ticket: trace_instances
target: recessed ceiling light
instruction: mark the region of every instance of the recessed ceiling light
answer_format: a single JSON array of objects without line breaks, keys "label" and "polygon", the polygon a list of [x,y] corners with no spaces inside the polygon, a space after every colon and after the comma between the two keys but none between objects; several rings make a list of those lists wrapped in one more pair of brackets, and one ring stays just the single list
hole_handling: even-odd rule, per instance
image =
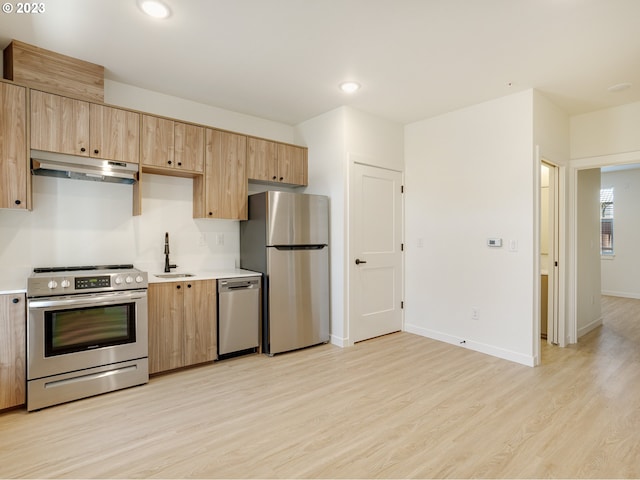
[{"label": "recessed ceiling light", "polygon": [[621,83],[614,85],[610,86],[607,90],[608,92],[613,93],[622,91],[631,88],[632,84],[627,82],[623,83]]},{"label": "recessed ceiling light", "polygon": [[162,2],[157,0],[139,0],[138,4],[141,10],[148,15],[154,18],[162,19],[166,18],[170,16],[171,12],[168,6]]},{"label": "recessed ceiling light", "polygon": [[353,81],[348,81],[341,83],[339,86],[342,91],[346,93],[353,93],[360,89],[361,87],[362,86],[358,83]]}]

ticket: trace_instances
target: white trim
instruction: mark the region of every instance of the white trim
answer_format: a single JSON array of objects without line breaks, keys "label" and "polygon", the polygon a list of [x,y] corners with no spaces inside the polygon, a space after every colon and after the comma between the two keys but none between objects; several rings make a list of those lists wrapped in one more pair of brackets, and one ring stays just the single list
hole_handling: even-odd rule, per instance
[{"label": "white trim", "polygon": [[347,346],[350,346],[348,342],[348,338],[342,338],[332,334],[330,336],[330,343],[339,347],[343,348]]},{"label": "white trim", "polygon": [[579,329],[578,330],[578,338],[579,338],[593,330],[597,328],[603,324],[602,319],[603,318],[599,318],[599,319],[594,321],[587,325]]},{"label": "white trim", "polygon": [[640,293],[619,292],[615,291],[602,291],[601,293],[602,295],[634,299],[640,299]]},{"label": "white trim", "polygon": [[535,366],[538,360],[538,356],[533,356],[525,355],[520,353],[486,344],[465,339],[411,324],[406,324],[404,331],[421,336],[478,352],[531,367]]}]

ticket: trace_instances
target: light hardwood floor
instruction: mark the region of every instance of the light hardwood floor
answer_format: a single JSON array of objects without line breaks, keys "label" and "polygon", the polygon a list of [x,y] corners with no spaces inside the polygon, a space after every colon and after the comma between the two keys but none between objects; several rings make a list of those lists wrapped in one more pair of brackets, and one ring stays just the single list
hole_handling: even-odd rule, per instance
[{"label": "light hardwood floor", "polygon": [[530,368],[407,333],[389,335],[343,349],[326,345],[274,357],[254,355],[154,378],[149,384],[34,412],[12,411],[0,415],[0,477],[7,478],[389,478],[479,477],[488,478],[640,478],[640,301],[603,297],[604,326],[583,337],[578,345],[564,349],[544,346],[542,367]]}]

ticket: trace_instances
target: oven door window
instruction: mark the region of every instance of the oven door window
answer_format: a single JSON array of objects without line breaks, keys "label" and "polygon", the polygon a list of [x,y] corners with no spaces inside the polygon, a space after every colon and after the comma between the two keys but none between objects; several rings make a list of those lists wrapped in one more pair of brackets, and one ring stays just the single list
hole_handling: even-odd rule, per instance
[{"label": "oven door window", "polygon": [[47,357],[129,343],[134,343],[136,339],[135,324],[135,303],[49,311],[45,312],[45,356]]}]

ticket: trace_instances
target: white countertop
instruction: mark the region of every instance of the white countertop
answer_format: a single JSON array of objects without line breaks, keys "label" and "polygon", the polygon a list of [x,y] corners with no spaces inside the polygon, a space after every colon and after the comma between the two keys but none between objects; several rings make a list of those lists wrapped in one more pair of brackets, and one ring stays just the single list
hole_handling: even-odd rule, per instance
[{"label": "white countertop", "polygon": [[159,283],[194,280],[204,280],[228,278],[249,277],[262,275],[258,272],[235,268],[233,269],[202,271],[197,271],[185,269],[172,270],[171,274],[189,273],[194,275],[189,277],[165,278],[155,276],[165,274],[161,271],[157,272],[148,271],[148,283]]},{"label": "white countertop", "polygon": [[29,267],[19,267],[15,268],[9,268],[7,269],[3,268],[0,272],[0,294],[17,294],[26,293],[27,277],[30,275],[31,271]]},{"label": "white countertop", "polygon": [[[155,274],[163,274],[162,270],[156,271],[148,271],[148,283],[160,283],[181,281],[190,280],[202,280],[243,277],[258,276],[262,275],[258,272],[234,268],[224,268],[226,269],[206,270],[202,271],[185,269],[175,269],[170,273],[190,273],[195,275],[191,277],[161,278],[155,276]],[[26,294],[26,280],[27,274],[23,279],[9,278],[0,278],[0,295],[5,294],[9,295],[14,294]]]}]

